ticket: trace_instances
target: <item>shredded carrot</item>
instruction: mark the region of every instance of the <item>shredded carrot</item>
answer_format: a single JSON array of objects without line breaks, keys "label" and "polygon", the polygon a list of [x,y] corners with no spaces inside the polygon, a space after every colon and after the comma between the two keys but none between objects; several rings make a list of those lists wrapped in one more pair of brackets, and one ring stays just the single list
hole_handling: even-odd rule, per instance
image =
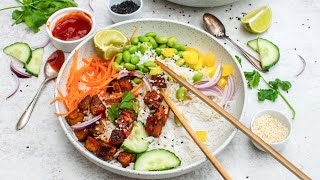
[{"label": "shredded carrot", "polygon": [[142,82],[138,84],[135,88],[130,91],[134,94],[142,87],[143,84],[143,80]]},{"label": "shredded carrot", "polygon": [[136,26],[134,26],[135,28],[131,36],[130,37],[130,38],[127,44],[130,44],[132,39],[136,33],[138,29],[138,27]]}]

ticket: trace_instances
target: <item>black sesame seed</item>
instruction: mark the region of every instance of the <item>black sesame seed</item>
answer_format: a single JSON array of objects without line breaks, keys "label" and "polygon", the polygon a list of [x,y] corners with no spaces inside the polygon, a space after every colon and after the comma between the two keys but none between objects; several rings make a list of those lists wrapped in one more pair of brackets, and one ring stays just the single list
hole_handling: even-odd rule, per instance
[{"label": "black sesame seed", "polygon": [[185,142],[181,141],[181,145],[182,144]]},{"label": "black sesame seed", "polygon": [[26,148],[29,148],[29,146],[26,146]]},{"label": "black sesame seed", "polygon": [[191,17],[191,15],[190,15],[187,17]]},{"label": "black sesame seed", "polygon": [[141,7],[134,2],[132,1],[125,1],[119,4],[114,4],[116,5],[111,6],[111,10],[116,13],[121,14],[128,14],[132,13],[136,11]]},{"label": "black sesame seed", "polygon": [[174,145],[171,145],[171,147],[174,147]]},{"label": "black sesame seed", "polygon": [[233,9],[229,8],[230,11]]},{"label": "black sesame seed", "polygon": [[163,137],[166,138],[166,136]]},{"label": "black sesame seed", "polygon": [[191,22],[188,21],[187,23],[189,24]]},{"label": "black sesame seed", "polygon": [[185,16],[185,14],[182,15]]},{"label": "black sesame seed", "polygon": [[251,4],[248,5],[251,6]]},{"label": "black sesame seed", "polygon": [[250,176],[246,176],[247,180],[249,177]]},{"label": "black sesame seed", "polygon": [[302,24],[303,27],[305,24]]},{"label": "black sesame seed", "polygon": [[22,90],[19,91],[22,92]]}]

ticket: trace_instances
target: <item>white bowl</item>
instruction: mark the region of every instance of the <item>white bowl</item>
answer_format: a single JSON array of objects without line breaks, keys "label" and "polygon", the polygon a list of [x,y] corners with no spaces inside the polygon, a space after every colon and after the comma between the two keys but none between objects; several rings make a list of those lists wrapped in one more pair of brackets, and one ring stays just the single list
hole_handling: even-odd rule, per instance
[{"label": "white bowl", "polygon": [[[48,20],[46,24],[46,29],[49,36],[53,45],[58,49],[59,49],[65,52],[70,52],[84,40],[88,37],[94,32],[95,26],[95,20],[92,14],[88,11],[87,10],[75,7],[70,7],[72,8],[65,8],[58,11],[51,15]],[[70,13],[71,12],[82,12],[91,20],[92,26],[90,32],[85,36],[79,39],[71,41],[65,41],[57,38],[52,35],[52,31],[54,28],[57,21],[68,13]]]},{"label": "white bowl", "polygon": [[[241,68],[232,55],[225,49],[221,43],[208,33],[200,29],[190,25],[175,21],[160,19],[139,19],[119,23],[109,26],[105,29],[115,29],[121,31],[125,36],[130,37],[135,28],[138,27],[137,36],[152,31],[154,31],[160,35],[169,37],[174,35],[179,39],[182,44],[197,48],[203,52],[212,51],[216,56],[219,63],[232,65],[234,68],[234,81],[237,88],[229,111],[233,116],[241,120],[246,104],[246,84],[243,72]],[[133,178],[148,179],[160,179],[178,176],[194,170],[204,164],[207,160],[198,148],[194,149],[201,155],[193,160],[174,169],[163,171],[137,171],[116,166],[99,158],[84,148],[83,144],[79,142],[64,117],[59,117],[59,121],[63,130],[70,141],[78,151],[91,161],[101,167],[115,173]],[[206,122],[198,122],[197,125],[201,123],[206,127],[210,123],[214,122],[216,126],[209,126],[213,129],[207,134],[212,133],[211,138],[206,141],[212,146],[210,148],[213,154],[217,155],[220,152],[228,145],[236,133],[237,129],[228,122],[228,121],[221,117],[221,118]],[[56,87],[64,93],[66,92],[66,85],[75,51],[72,51],[60,71],[56,83]],[[78,62],[79,66],[83,64],[81,61],[82,57],[89,57],[97,54],[92,42],[93,36],[92,35],[80,44],[76,49],[79,55]],[[55,105],[57,113],[61,113],[67,111],[61,102],[56,102]],[[168,120],[166,126],[163,128],[176,127],[173,121]],[[183,144],[187,146],[193,143],[191,138],[189,142]],[[186,139],[188,135],[182,128],[181,131],[185,133]],[[57,90],[55,92],[55,96],[59,96]]]},{"label": "white bowl", "polygon": [[130,0],[132,1],[136,3],[136,4],[140,6],[138,10],[132,13],[128,14],[119,14],[112,11],[111,8],[114,5],[120,4],[121,3],[127,0],[107,0],[106,3],[107,8],[107,12],[109,16],[114,23],[116,23],[124,21],[133,19],[137,19],[142,11],[141,10],[143,6],[143,1],[141,0]]},{"label": "white bowl", "polygon": [[[286,126],[288,127],[289,131],[288,136],[283,140],[277,143],[267,143],[277,151],[280,151],[284,149],[289,140],[292,130],[292,121],[285,116],[285,115],[278,111],[269,109],[268,110],[264,110],[259,112],[253,116],[251,123],[251,131],[253,128],[253,124],[255,120],[263,115],[268,114],[273,116]],[[251,140],[254,145],[260,150],[265,152],[265,150],[263,149],[257,144],[253,141]]]},{"label": "white bowl", "polygon": [[239,1],[237,0],[167,0],[169,1],[178,4],[186,6],[195,7],[213,7],[220,6],[233,3],[234,2]]}]

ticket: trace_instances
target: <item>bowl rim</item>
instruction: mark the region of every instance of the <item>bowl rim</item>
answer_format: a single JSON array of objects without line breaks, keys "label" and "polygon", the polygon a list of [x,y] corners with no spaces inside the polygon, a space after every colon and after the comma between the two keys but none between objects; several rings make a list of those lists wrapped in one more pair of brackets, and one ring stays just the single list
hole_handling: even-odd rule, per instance
[{"label": "bowl rim", "polygon": [[[51,39],[53,39],[58,42],[63,44],[67,44],[78,43],[84,40],[90,36],[94,32],[96,24],[95,19],[93,15],[93,14],[86,10],[82,8],[76,7],[68,7],[70,8],[65,8],[58,11],[57,11],[51,15],[48,19],[46,23],[46,29],[47,33]],[[79,11],[89,15],[91,17],[89,17],[92,23],[92,25],[91,29],[88,34],[81,38],[76,40],[68,41],[62,40],[57,38],[52,35],[52,32],[50,26],[51,26],[51,22],[61,13],[63,14],[60,16],[63,16],[70,12],[74,12],[72,11]]]},{"label": "bowl rim", "polygon": [[281,115],[286,122],[288,122],[288,128],[289,132],[287,137],[281,141],[280,141],[276,143],[271,143],[264,141],[268,144],[272,146],[273,145],[280,145],[286,143],[289,139],[292,133],[292,122],[286,115],[279,111],[274,109],[266,109],[259,111],[253,115],[252,120],[251,118],[250,128],[253,133],[253,125],[257,118],[257,116],[260,116],[265,114],[269,114],[270,112]]},{"label": "bowl rim", "polygon": [[[107,0],[106,3],[107,9],[112,15],[122,17],[128,17],[136,14],[141,11],[141,10],[143,6],[143,0],[138,0],[140,3],[140,7],[135,11],[131,13],[127,14],[122,14],[116,13],[111,10],[110,3],[112,0]],[[126,1],[128,0],[124,0],[122,2]]]},{"label": "bowl rim", "polygon": [[[63,119],[60,115],[58,118],[61,126],[63,130],[67,137],[77,150],[81,153],[88,159],[95,164],[101,167],[110,171],[124,176],[133,177],[127,174],[147,176],[155,178],[159,179],[162,176],[172,177],[184,174],[191,171],[195,169],[204,163],[208,161],[208,159],[204,158],[194,163],[189,164],[182,167],[168,170],[164,171],[140,171],[128,169],[121,167],[116,166],[112,164],[97,157],[82,146],[80,144],[68,131],[67,127],[64,124]],[[239,64],[234,57],[226,47],[213,36],[205,31],[197,27],[188,24],[173,20],[156,18],[145,18],[143,19],[137,19],[129,20],[110,25],[100,29],[109,29],[114,28],[120,25],[133,23],[136,22],[167,22],[184,26],[190,28],[206,35],[221,46],[232,59],[235,63],[240,73],[244,90],[243,89],[244,97],[243,106],[239,120],[242,121],[245,112],[247,100],[247,88],[243,71]],[[214,155],[218,155],[231,141],[239,129],[235,128],[230,135],[213,153]],[[93,38],[94,34],[93,34],[79,44],[69,55],[65,62],[69,62],[77,49],[78,49],[84,44]],[[66,67],[68,63],[64,63],[58,75],[57,79],[56,84],[60,84],[62,73]],[[55,106],[57,113],[60,113],[59,108],[59,102],[55,102]],[[56,87],[54,95],[56,97],[59,95]],[[156,176],[160,176],[157,178]]]}]

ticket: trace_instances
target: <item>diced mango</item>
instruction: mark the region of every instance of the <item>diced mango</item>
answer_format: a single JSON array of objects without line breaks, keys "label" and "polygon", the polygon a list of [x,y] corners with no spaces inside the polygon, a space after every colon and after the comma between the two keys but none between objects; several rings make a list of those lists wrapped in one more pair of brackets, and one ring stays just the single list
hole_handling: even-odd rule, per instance
[{"label": "diced mango", "polygon": [[207,132],[205,131],[197,131],[195,132],[198,137],[199,137],[202,142],[205,142],[207,137]]},{"label": "diced mango", "polygon": [[197,64],[199,57],[198,53],[193,51],[184,51],[182,55],[186,62],[187,63],[194,65]]},{"label": "diced mango", "polygon": [[203,66],[212,67],[214,66],[216,61],[216,57],[210,52],[209,52],[204,56],[203,61]]},{"label": "diced mango", "polygon": [[213,77],[217,68],[218,67],[206,67],[206,70],[210,77]]},{"label": "diced mango", "polygon": [[218,87],[219,86],[223,91],[224,89],[227,84],[227,80],[225,78],[221,78],[217,83]]},{"label": "diced mango", "polygon": [[162,50],[162,53],[164,57],[169,58],[173,57],[175,53],[174,54],[174,49],[172,48],[166,48]]},{"label": "diced mango", "polygon": [[152,75],[154,75],[161,74],[163,71],[160,66],[158,66],[156,67],[152,69],[151,69],[149,74]]},{"label": "diced mango", "polygon": [[201,70],[203,67],[203,60],[201,55],[198,60],[197,65],[196,63],[193,67],[194,70]]},{"label": "diced mango", "polygon": [[191,47],[187,47],[185,51],[191,51],[195,52],[199,54],[199,51],[196,49]]},{"label": "diced mango", "polygon": [[222,67],[222,76],[225,77],[231,75],[229,74],[233,74],[233,69],[232,65],[225,65],[223,66]]}]

